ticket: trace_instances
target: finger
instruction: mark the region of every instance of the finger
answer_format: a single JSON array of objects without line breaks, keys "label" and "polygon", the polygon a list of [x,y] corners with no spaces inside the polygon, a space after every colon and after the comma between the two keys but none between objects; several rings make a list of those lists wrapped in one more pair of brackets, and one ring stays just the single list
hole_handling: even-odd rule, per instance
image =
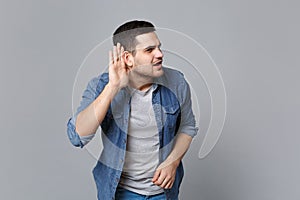
[{"label": "finger", "polygon": [[160,174],[160,170],[156,170],[156,171],[153,177],[152,182],[156,182]]},{"label": "finger", "polygon": [[121,46],[120,43],[117,43],[117,58],[120,59],[121,53],[121,48],[120,50]]},{"label": "finger", "polygon": [[124,48],[122,45],[120,52],[120,60],[122,65],[125,65],[123,57],[124,55]]},{"label": "finger", "polygon": [[156,182],[155,180],[155,184],[161,186],[164,181],[166,177],[166,176],[161,173],[158,178]]},{"label": "finger", "polygon": [[118,59],[117,48],[115,45],[113,48],[113,62],[116,63]]},{"label": "finger", "polygon": [[161,185],[160,186],[160,187],[165,188],[168,183],[169,185],[169,180],[166,178],[165,178]]},{"label": "finger", "polygon": [[169,181],[169,182],[165,187],[165,189],[168,189],[172,188],[173,182],[174,181]]},{"label": "finger", "polygon": [[113,62],[113,54],[111,50],[109,52],[109,64],[110,66]]}]

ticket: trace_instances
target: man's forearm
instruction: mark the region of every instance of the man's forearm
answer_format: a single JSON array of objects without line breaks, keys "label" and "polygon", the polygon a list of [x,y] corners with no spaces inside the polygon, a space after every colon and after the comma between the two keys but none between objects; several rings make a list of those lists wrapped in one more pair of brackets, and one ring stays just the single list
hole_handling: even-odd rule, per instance
[{"label": "man's forearm", "polygon": [[76,131],[80,136],[84,136],[92,134],[96,132],[99,126],[102,122],[106,114],[112,100],[117,93],[118,92],[118,88],[111,86],[109,82],[105,87],[101,93],[88,107],[78,114],[76,121]]},{"label": "man's forearm", "polygon": [[192,140],[192,137],[188,135],[183,133],[179,133],[176,139],[175,143],[171,152],[165,161],[163,162],[161,167],[163,167],[167,165],[176,163],[178,165],[184,156],[188,149]]},{"label": "man's forearm", "polygon": [[152,181],[154,184],[159,186],[165,189],[170,189],[172,186],[174,182],[176,174],[176,170],[181,160],[185,154],[189,147],[192,140],[192,137],[186,134],[182,133],[179,133],[177,137],[175,143],[172,150],[170,154],[165,161],[161,163],[155,172]]}]

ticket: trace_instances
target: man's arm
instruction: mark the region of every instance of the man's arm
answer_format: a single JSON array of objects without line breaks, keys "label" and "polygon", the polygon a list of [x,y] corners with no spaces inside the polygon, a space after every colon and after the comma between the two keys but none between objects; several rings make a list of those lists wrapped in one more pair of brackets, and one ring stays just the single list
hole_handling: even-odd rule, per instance
[{"label": "man's arm", "polygon": [[160,164],[155,173],[153,179],[153,183],[163,188],[167,189],[171,188],[175,180],[176,170],[180,162],[187,151],[189,147],[193,137],[197,134],[198,129],[196,126],[195,118],[192,110],[192,106],[190,89],[188,84],[185,80],[182,74],[182,81],[179,85],[178,91],[182,91],[176,96],[181,104],[181,119],[179,128],[178,133],[176,137],[175,143],[171,152],[165,161]]},{"label": "man's arm", "polygon": [[101,93],[88,107],[78,114],[76,122],[76,129],[77,133],[81,136],[86,136],[95,133],[99,126],[103,120],[109,107],[112,100],[118,91],[118,88],[114,87],[109,83],[105,86],[105,87]]},{"label": "man's arm", "polygon": [[152,180],[154,184],[155,184],[163,188],[167,189],[171,188],[175,180],[176,170],[180,162],[187,151],[189,147],[192,140],[192,137],[186,134],[182,133],[179,133],[177,137],[173,148],[171,152],[167,158],[157,169]]},{"label": "man's arm", "polygon": [[113,99],[120,89],[126,86],[128,82],[128,70],[126,67],[122,56],[124,51],[123,46],[122,48],[118,42],[117,46],[114,46],[112,51],[109,52],[109,81],[99,96],[86,108],[78,114],[76,121],[76,132],[81,136],[85,136],[90,135],[95,133],[99,126],[102,122]]}]

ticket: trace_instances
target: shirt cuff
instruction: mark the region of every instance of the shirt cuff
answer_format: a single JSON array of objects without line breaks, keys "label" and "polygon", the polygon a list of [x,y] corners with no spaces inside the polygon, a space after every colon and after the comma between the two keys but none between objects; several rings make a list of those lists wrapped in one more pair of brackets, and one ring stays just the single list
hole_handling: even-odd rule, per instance
[{"label": "shirt cuff", "polygon": [[79,136],[80,139],[82,144],[83,144],[83,146],[90,142],[93,138],[95,135],[96,134],[91,134],[89,135],[83,136]]}]

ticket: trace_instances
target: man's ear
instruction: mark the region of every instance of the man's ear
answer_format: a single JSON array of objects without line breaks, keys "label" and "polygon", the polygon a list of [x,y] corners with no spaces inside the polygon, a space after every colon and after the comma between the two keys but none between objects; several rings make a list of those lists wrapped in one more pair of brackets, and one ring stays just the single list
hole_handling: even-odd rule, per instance
[{"label": "man's ear", "polygon": [[132,53],[128,52],[129,51],[124,51],[123,55],[123,59],[127,67],[128,66],[130,68],[133,66],[134,60]]}]

